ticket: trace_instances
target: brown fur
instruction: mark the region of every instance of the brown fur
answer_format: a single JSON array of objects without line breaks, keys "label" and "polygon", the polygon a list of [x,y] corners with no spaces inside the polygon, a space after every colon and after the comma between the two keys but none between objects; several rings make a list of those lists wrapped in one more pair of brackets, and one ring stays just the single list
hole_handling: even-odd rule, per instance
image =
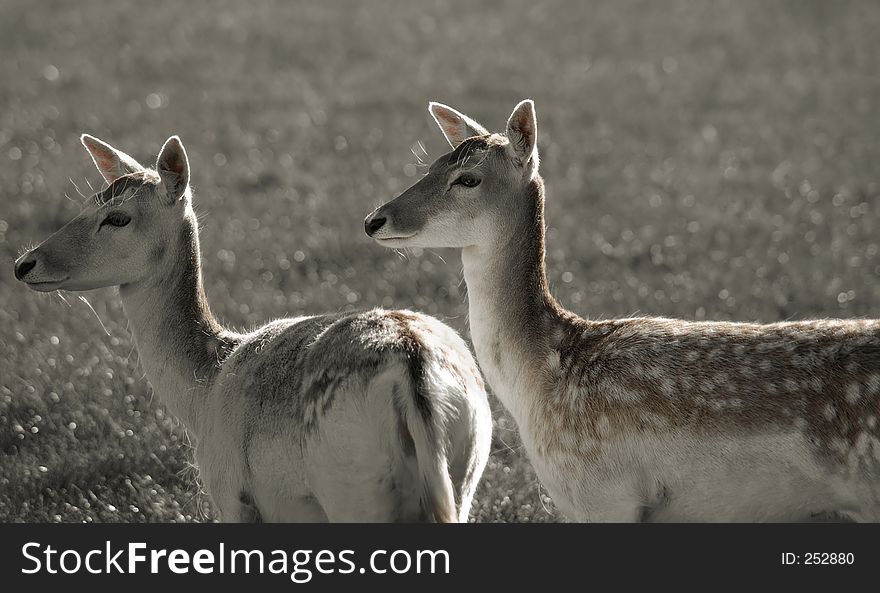
[{"label": "brown fur", "polygon": [[[561,307],[549,292],[544,265],[543,183],[537,176],[529,186],[522,224],[528,231],[513,235],[506,253],[520,254],[513,294],[523,291],[518,313],[534,334],[557,332],[562,337],[547,346],[558,353],[559,368],[545,368],[548,384],[543,408],[547,422],[598,437],[610,431],[642,430],[659,431],[679,426],[705,433],[721,431],[739,433],[789,427],[804,431],[818,456],[834,464],[844,462],[852,449],[867,446],[865,439],[880,438],[880,322],[863,320],[825,320],[767,324],[700,322],[653,318],[595,321],[583,319]],[[601,418],[603,430],[596,427]]]},{"label": "brown fur", "polygon": [[[605,418],[610,424],[605,430],[640,430],[661,431],[671,426],[707,433],[720,431],[738,433],[793,427],[806,432],[817,454],[841,462],[864,434],[880,439],[880,426],[868,420],[880,417],[880,323],[873,321],[808,321],[766,325],[723,323],[696,323],[647,318],[596,322],[581,320],[571,323],[557,346],[560,356],[558,369],[546,369],[553,387],[545,399],[547,419],[572,414],[582,423],[577,429],[599,439],[598,419]],[[577,390],[577,401],[572,401],[572,390]]]}]

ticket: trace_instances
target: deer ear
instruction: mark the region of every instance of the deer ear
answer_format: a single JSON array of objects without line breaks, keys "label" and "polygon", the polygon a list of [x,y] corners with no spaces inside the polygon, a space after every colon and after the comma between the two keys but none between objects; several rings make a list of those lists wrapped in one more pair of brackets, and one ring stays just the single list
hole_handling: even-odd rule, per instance
[{"label": "deer ear", "polygon": [[537,169],[538,163],[538,157],[536,149],[537,127],[533,100],[524,100],[515,107],[507,123],[506,134],[509,140],[509,149],[514,157],[525,166],[532,160],[532,170]]},{"label": "deer ear", "polygon": [[432,101],[429,105],[429,110],[447,140],[452,147],[454,149],[466,139],[475,136],[482,136],[490,133],[480,124],[474,120],[452,108]]},{"label": "deer ear", "polygon": [[157,160],[156,168],[161,180],[161,189],[167,197],[168,203],[173,203],[186,195],[189,184],[189,164],[185,149],[178,136],[169,137],[163,146]]},{"label": "deer ear", "polygon": [[88,134],[81,135],[81,141],[90,154],[97,168],[108,184],[125,175],[142,171],[146,169],[129,155]]}]

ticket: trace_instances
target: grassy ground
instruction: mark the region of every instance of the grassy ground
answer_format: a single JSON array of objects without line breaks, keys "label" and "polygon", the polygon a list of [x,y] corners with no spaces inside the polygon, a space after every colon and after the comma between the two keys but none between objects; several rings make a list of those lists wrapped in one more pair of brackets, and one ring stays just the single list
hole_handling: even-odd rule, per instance
[{"label": "grassy ground", "polygon": [[[113,289],[87,294],[96,314],[74,296],[38,296],[13,280],[11,263],[22,248],[45,237],[80,209],[76,192],[100,181],[77,137],[86,130],[146,161],[168,136],[178,132],[189,149],[197,207],[204,214],[202,245],[208,295],[218,316],[234,327],[250,326],[272,317],[382,305],[413,308],[437,315],[466,335],[464,290],[456,254],[439,251],[400,257],[371,243],[361,232],[362,216],[409,185],[418,173],[409,148],[421,140],[433,158],[446,148],[425,109],[428,99],[444,100],[498,129],[517,100],[532,96],[538,106],[542,170],[548,185],[548,263],[550,279],[561,302],[589,317],[653,314],[696,319],[774,320],[829,316],[876,316],[880,294],[880,175],[879,9],[874,2],[673,1],[560,2],[547,0],[487,1],[260,2],[46,3],[4,0],[0,10],[0,521],[211,521],[210,505],[197,493],[184,432],[150,395]],[[552,521],[558,518],[520,450],[514,425],[498,409],[495,446],[472,512],[476,521]]]}]

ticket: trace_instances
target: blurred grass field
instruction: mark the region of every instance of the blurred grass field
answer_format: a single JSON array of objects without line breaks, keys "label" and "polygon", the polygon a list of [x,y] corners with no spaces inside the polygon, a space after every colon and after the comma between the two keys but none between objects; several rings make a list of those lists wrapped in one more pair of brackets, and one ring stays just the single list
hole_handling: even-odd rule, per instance
[{"label": "blurred grass field", "polygon": [[[39,241],[79,211],[82,193],[101,182],[77,136],[89,131],[149,164],[168,135],[180,134],[190,153],[197,210],[203,215],[201,238],[207,292],[217,317],[242,329],[275,317],[377,306],[414,308],[436,315],[467,336],[465,292],[457,254],[440,250],[401,255],[374,245],[362,232],[363,215],[406,188],[420,174],[410,150],[421,141],[432,159],[447,149],[426,110],[428,100],[441,100],[500,130],[516,101],[531,96],[537,105],[542,171],[548,187],[548,271],[559,301],[589,318],[646,314],[698,319],[771,321],[802,318],[880,316],[880,173],[880,8],[875,1],[530,1],[212,2],[45,2],[1,0],[0,16],[0,521],[207,521],[215,516],[197,489],[185,433],[154,398],[137,362],[120,304],[111,288],[86,294],[96,314],[71,293],[62,298],[32,293],[13,279],[11,262],[24,247]],[[475,521],[553,521],[559,518],[523,456],[514,426],[495,403],[497,414],[494,449],[472,511]]]}]

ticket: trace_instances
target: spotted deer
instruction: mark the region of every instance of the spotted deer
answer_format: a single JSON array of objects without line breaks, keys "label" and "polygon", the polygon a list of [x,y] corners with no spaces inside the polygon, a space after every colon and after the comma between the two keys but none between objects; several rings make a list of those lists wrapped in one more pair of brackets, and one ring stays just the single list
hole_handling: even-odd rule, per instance
[{"label": "spotted deer", "polygon": [[688,321],[664,318],[584,319],[562,308],[549,292],[545,268],[544,184],[538,172],[537,127],[533,102],[523,100],[510,115],[504,134],[492,133],[472,119],[444,105],[431,102],[429,110],[454,150],[438,158],[416,184],[366,217],[366,233],[384,247],[460,247],[469,301],[469,322],[476,354],[489,385],[516,421],[530,459],[561,512],[579,521],[794,521],[824,518],[880,521],[880,322],[872,320],[823,320],[762,324]]},{"label": "spotted deer", "polygon": [[130,156],[87,134],[81,139],[108,184],[72,221],[15,262],[15,276],[36,291],[85,290],[116,285],[146,374],[156,393],[195,437],[195,456],[201,480],[224,521],[425,521],[454,522],[466,520],[474,491],[487,459],[491,433],[491,419],[483,382],[467,346],[453,330],[431,317],[404,310],[331,314],[276,320],[244,335],[224,328],[211,314],[203,287],[197,220],[192,208],[189,165],[185,149],[176,135],[163,145],[154,170],[145,168]]}]

